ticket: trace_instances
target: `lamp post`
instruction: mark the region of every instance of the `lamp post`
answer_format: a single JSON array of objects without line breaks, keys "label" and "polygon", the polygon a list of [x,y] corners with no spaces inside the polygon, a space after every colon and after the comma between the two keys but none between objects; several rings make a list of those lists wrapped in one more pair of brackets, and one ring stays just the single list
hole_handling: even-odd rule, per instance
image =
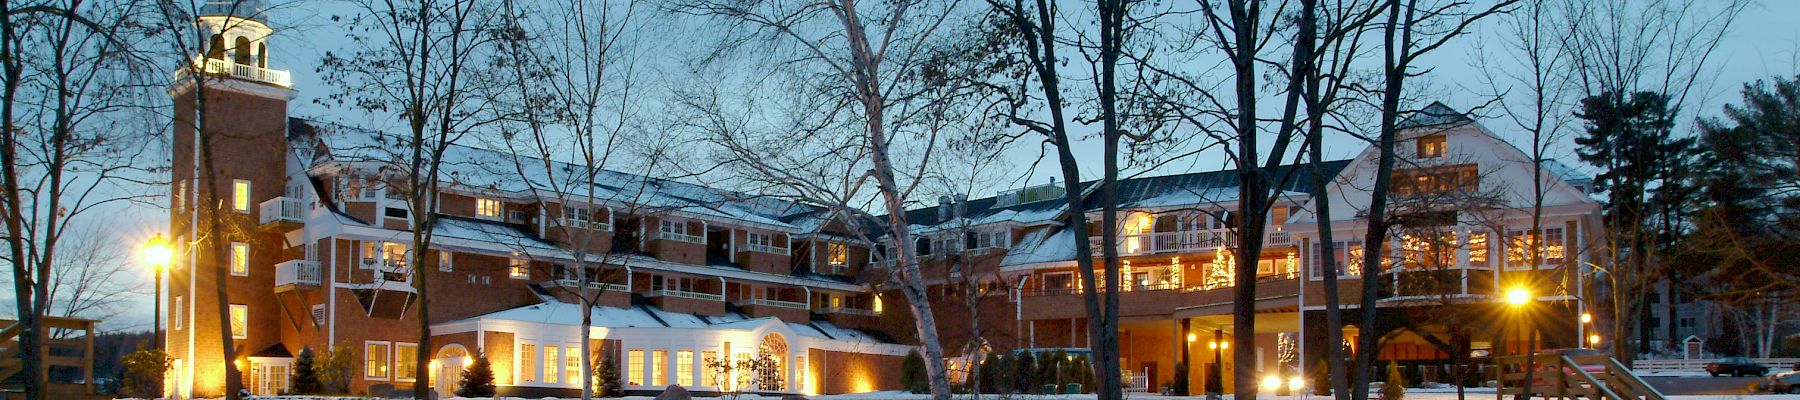
[{"label": "lamp post", "polygon": [[[1522,286],[1516,286],[1506,291],[1504,300],[1514,317],[1528,324],[1530,322],[1523,318],[1523,310],[1536,297],[1530,290]],[[1524,383],[1525,388],[1518,397],[1521,400],[1529,399],[1533,388],[1533,373],[1536,368],[1534,359],[1536,333],[1535,329],[1531,329],[1527,335],[1527,346],[1524,361],[1521,365],[1525,372]],[[1502,396],[1497,390],[1497,397]]]},{"label": "lamp post", "polygon": [[167,239],[159,233],[148,240],[141,251],[144,262],[153,269],[155,298],[153,299],[154,317],[153,325],[155,348],[160,349],[164,348],[163,339],[161,309],[162,293],[161,289],[163,272],[173,258],[173,251]]}]

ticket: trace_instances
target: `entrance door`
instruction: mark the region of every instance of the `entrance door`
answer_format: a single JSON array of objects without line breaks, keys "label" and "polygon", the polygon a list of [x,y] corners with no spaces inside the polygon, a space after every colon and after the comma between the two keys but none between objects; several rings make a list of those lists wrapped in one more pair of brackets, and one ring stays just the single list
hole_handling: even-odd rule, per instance
[{"label": "entrance door", "polygon": [[462,371],[472,361],[468,356],[468,352],[462,346],[453,344],[440,349],[433,363],[437,367],[431,369],[430,383],[433,389],[438,392],[440,398],[453,396],[459,387]]}]

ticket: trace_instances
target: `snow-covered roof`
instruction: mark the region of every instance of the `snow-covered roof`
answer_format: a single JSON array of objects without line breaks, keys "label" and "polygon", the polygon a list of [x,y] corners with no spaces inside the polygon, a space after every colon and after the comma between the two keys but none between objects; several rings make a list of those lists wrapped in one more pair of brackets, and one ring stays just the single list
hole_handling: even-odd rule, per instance
[{"label": "snow-covered roof", "polygon": [[1055,228],[1048,228],[1030,231],[1023,236],[1007,253],[1001,261],[1002,266],[1021,265],[1049,262],[1074,260],[1077,250],[1073,243],[1073,233],[1069,229]]},{"label": "snow-covered roof", "polygon": [[[886,340],[863,331],[840,327],[824,321],[814,321],[806,323],[786,322],[773,317],[751,318],[739,313],[729,313],[724,316],[702,316],[691,314],[670,312],[649,304],[639,304],[628,308],[593,306],[590,323],[595,327],[608,328],[672,328],[722,330],[756,330],[771,322],[783,324],[801,336],[840,341],[870,343],[891,343]],[[546,298],[546,302],[481,315],[450,323],[477,321],[509,321],[561,325],[579,325],[581,321],[581,306]]]},{"label": "snow-covered roof", "polygon": [[[819,209],[815,206],[682,182],[605,169],[595,170],[593,179],[587,179],[584,166],[460,144],[447,145],[440,164],[440,178],[446,187],[526,199],[541,195],[546,201],[586,199],[591,190],[595,203],[628,205],[695,217],[736,221],[796,232],[801,229],[781,220],[784,216]],[[366,129],[294,119],[295,131],[306,132],[290,142],[296,153],[318,166],[331,164],[361,168],[399,168],[398,160],[404,160],[409,138]]]}]

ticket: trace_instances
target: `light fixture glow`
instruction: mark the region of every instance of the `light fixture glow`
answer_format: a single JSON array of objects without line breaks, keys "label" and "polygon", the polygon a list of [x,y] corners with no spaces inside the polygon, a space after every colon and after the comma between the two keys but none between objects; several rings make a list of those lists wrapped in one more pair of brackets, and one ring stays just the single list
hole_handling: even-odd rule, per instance
[{"label": "light fixture glow", "polygon": [[1302,390],[1305,386],[1306,382],[1302,377],[1298,376],[1293,376],[1288,381],[1288,388],[1290,392],[1298,392]]},{"label": "light fixture glow", "polygon": [[1218,349],[1219,347],[1219,342],[1213,341],[1215,342],[1209,342],[1209,349]]},{"label": "light fixture glow", "polygon": [[1191,343],[1196,341],[1197,339],[1197,335],[1193,333],[1189,333],[1186,337],[1186,341]]},{"label": "light fixture glow", "polygon": [[167,239],[159,233],[148,240],[141,251],[141,255],[145,263],[153,267],[160,269],[168,265],[171,261],[173,257],[173,250]]},{"label": "light fixture glow", "polygon": [[1282,379],[1279,376],[1272,375],[1268,376],[1265,376],[1261,381],[1260,387],[1265,391],[1273,391],[1281,387],[1283,383]]},{"label": "light fixture glow", "polygon": [[1592,315],[1589,313],[1582,313],[1580,316],[1580,322],[1584,324],[1592,322]]},{"label": "light fixture glow", "polygon": [[1532,296],[1531,292],[1522,287],[1515,287],[1508,290],[1505,295],[1505,300],[1509,305],[1516,306],[1522,306],[1531,300]]},{"label": "light fixture glow", "polygon": [[1596,346],[1600,343],[1601,339],[1600,335],[1596,334],[1592,334],[1588,337],[1588,341],[1591,346]]}]

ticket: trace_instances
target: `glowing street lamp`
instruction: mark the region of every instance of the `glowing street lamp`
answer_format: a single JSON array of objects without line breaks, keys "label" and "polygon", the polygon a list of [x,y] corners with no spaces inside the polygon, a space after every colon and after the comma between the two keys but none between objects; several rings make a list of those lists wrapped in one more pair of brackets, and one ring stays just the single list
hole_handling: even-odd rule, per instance
[{"label": "glowing street lamp", "polygon": [[1580,322],[1584,324],[1591,323],[1593,316],[1589,313],[1582,313],[1580,316]]},{"label": "glowing street lamp", "polygon": [[1522,287],[1515,287],[1506,291],[1505,300],[1508,305],[1516,307],[1524,305],[1530,301],[1532,297],[1532,295],[1530,291]]},{"label": "glowing street lamp", "polygon": [[163,343],[161,308],[161,284],[163,272],[171,263],[174,255],[174,251],[168,240],[159,233],[150,238],[141,249],[141,256],[145,263],[153,269],[154,277],[154,287],[155,299],[153,299],[154,311],[153,317],[154,337],[155,348],[162,349]]},{"label": "glowing street lamp", "polygon": [[1597,334],[1592,334],[1588,337],[1588,341],[1590,345],[1590,348],[1597,348],[1601,340],[1601,336]]}]

